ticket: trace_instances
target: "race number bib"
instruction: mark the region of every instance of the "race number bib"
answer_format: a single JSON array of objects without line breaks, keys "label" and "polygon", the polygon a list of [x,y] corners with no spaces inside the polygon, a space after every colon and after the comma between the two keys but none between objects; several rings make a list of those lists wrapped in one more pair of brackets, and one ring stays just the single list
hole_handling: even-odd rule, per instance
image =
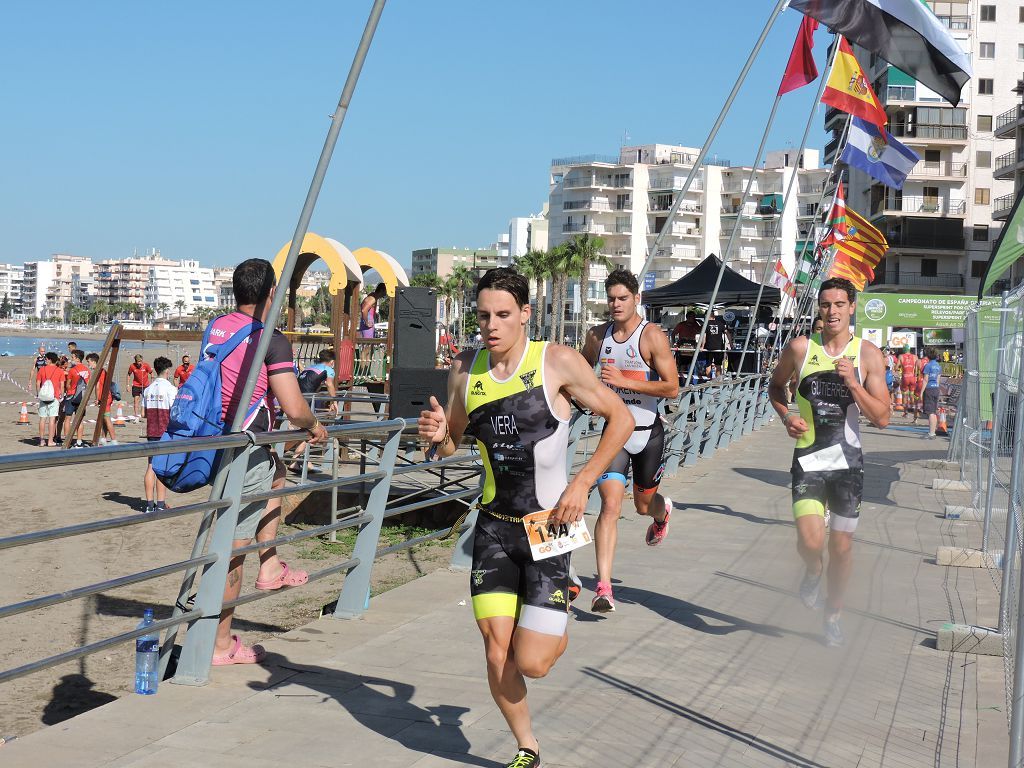
[{"label": "race number bib", "polygon": [[584,519],[571,524],[551,522],[555,510],[543,510],[523,516],[523,524],[527,534],[533,558],[536,561],[570,552],[593,542]]}]

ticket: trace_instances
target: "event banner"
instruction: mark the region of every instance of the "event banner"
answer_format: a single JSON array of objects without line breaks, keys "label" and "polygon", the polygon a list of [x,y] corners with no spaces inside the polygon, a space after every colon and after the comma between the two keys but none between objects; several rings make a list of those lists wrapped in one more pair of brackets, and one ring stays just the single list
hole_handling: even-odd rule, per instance
[{"label": "event banner", "polygon": [[[855,321],[858,328],[873,328],[896,327],[939,329],[962,327],[968,310],[977,304],[977,297],[960,295],[922,294],[862,294],[858,298]],[[983,304],[999,305],[999,298],[986,299]]]}]

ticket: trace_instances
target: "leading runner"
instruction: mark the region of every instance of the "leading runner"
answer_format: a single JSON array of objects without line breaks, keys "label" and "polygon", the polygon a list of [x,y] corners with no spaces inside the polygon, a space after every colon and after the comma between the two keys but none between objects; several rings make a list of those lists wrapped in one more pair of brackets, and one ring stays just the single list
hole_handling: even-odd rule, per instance
[{"label": "leading runner", "polygon": [[[828,279],[821,284],[818,297],[818,313],[824,325],[820,334],[794,338],[784,349],[769,386],[769,397],[789,435],[797,440],[791,471],[793,508],[798,538],[797,548],[807,568],[799,592],[808,608],[817,604],[823,567],[826,506],[831,512],[829,543],[828,592],[824,622],[825,643],[830,646],[841,646],[844,642],[840,621],[844,592],[852,566],[851,542],[858,523],[863,490],[864,463],[858,421],[862,413],[875,427],[886,428],[890,418],[889,397],[885,377],[885,362],[880,350],[870,342],[855,337],[850,331],[856,305],[856,288],[846,279]],[[786,387],[795,374],[798,378],[797,396],[798,413],[789,412]]]},{"label": "leading runner", "polygon": [[[541,762],[527,704],[525,678],[543,678],[566,649],[569,594],[569,554],[534,561],[522,517],[531,512],[554,508],[556,522],[569,523],[582,520],[591,487],[632,433],[634,420],[618,396],[600,383],[580,353],[563,346],[527,340],[526,329],[531,315],[528,280],[511,268],[496,268],[485,273],[478,286],[477,315],[485,347],[478,352],[464,352],[455,357],[449,378],[447,410],[431,397],[431,410],[423,410],[417,424],[420,437],[435,443],[440,457],[453,455],[464,432],[476,438],[484,464],[485,478],[480,513],[475,528],[471,588],[474,613],[484,641],[490,691],[518,743],[518,753],[505,768],[537,768]],[[607,426],[593,456],[570,482],[567,477],[567,456],[571,398],[606,419]]]},{"label": "leading runner", "polygon": [[679,379],[668,340],[661,328],[642,318],[637,311],[640,300],[638,280],[630,271],[616,268],[604,281],[611,321],[594,327],[588,332],[582,354],[590,365],[600,364],[600,378],[627,406],[636,422],[633,433],[598,482],[602,510],[595,526],[595,539],[598,580],[591,608],[596,612],[610,612],[615,610],[611,581],[617,534],[617,523],[621,513],[627,476],[632,468],[634,505],[638,514],[651,516],[653,520],[646,533],[646,544],[656,546],[667,536],[672,501],[658,492],[663,471],[665,434],[659,411],[663,398],[675,398],[679,388]]}]

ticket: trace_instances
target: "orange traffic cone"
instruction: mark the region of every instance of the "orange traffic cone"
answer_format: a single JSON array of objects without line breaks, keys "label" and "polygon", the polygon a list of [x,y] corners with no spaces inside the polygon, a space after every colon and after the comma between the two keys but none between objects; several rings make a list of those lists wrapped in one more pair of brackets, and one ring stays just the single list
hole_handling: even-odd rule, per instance
[{"label": "orange traffic cone", "polygon": [[29,425],[29,418],[28,414],[27,403],[23,402],[22,401],[19,418],[17,424],[23,426]]},{"label": "orange traffic cone", "polygon": [[125,426],[127,423],[124,414],[123,409],[123,405],[119,402],[117,407],[116,416],[113,422],[114,426]]},{"label": "orange traffic cone", "polygon": [[895,396],[894,411],[902,412],[904,410],[903,403],[902,391],[898,388],[895,392]]},{"label": "orange traffic cone", "polygon": [[938,430],[943,433],[947,433],[947,418],[946,409],[943,407],[939,409],[939,421]]}]

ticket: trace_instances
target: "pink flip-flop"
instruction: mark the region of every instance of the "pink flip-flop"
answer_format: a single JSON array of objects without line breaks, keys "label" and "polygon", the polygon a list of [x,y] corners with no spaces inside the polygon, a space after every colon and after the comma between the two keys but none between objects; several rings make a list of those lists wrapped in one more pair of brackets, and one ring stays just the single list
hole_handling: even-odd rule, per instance
[{"label": "pink flip-flop", "polygon": [[309,577],[307,572],[298,570],[292,571],[286,563],[281,561],[282,571],[276,579],[268,580],[263,580],[257,579],[255,583],[255,588],[259,590],[270,591],[276,590],[286,586],[291,587],[300,585],[306,583]]},{"label": "pink flip-flop", "polygon": [[257,644],[250,647],[243,646],[239,636],[237,635],[232,635],[233,644],[231,650],[226,654],[219,656],[215,655],[212,660],[212,665],[217,666],[237,664],[250,664],[262,662],[266,656],[266,651],[262,646]]}]

